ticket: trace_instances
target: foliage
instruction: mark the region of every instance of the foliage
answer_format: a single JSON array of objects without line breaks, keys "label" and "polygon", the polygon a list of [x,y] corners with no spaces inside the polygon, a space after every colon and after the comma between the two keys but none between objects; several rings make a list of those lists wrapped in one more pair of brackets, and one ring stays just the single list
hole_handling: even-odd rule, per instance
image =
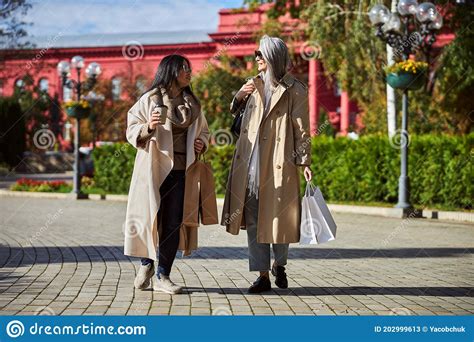
[{"label": "foliage", "polygon": [[[383,202],[397,203],[399,168],[399,150],[395,140],[391,141],[382,134],[364,136],[355,141],[345,138],[334,139],[329,137],[321,136],[313,139],[312,169],[315,176],[315,181],[329,201]],[[472,155],[474,143],[474,134],[461,136],[433,135],[410,136],[409,151],[409,174],[411,187],[410,194],[412,203],[420,206],[441,205],[446,207],[472,209],[472,201],[474,194]]]},{"label": "foliage", "polygon": [[[362,133],[381,133],[386,131],[386,90],[383,69],[386,63],[386,45],[373,34],[374,30],[367,16],[368,10],[374,5],[374,1],[354,0],[308,0],[299,2],[299,7],[291,0],[286,6],[282,0],[243,0],[251,9],[264,2],[273,4],[267,13],[272,18],[278,18],[289,12],[294,17],[298,17],[307,24],[308,43],[321,48],[321,58],[326,76],[331,80],[339,82],[343,90],[348,92],[351,99],[357,102],[365,127]],[[474,57],[474,31],[471,26],[474,19],[474,6],[455,4],[447,0],[442,0],[436,3],[442,9],[446,27],[455,34],[455,39],[441,51],[432,52],[430,60],[431,82],[425,89],[410,93],[410,131],[419,134],[431,132],[441,133],[464,134],[471,132],[474,126],[474,99],[471,95],[474,91],[474,75],[472,68]],[[397,92],[397,108],[401,109],[401,93]],[[384,0],[384,4],[390,8],[390,1]],[[417,55],[417,59],[421,60],[423,56]]]},{"label": "foliage", "polygon": [[[437,81],[434,87],[432,97],[434,100],[433,107],[437,107],[441,113],[441,120],[445,121],[450,128],[449,131],[453,131],[465,134],[471,132],[474,127],[474,99],[472,95],[474,92],[474,74],[473,70],[474,52],[474,30],[473,26],[474,18],[474,5],[465,3],[467,5],[447,6],[447,12],[443,15],[449,19],[447,25],[451,31],[455,33],[455,37],[453,41],[444,48],[437,64],[435,77]],[[442,1],[443,5],[449,1]]]},{"label": "foliage", "polygon": [[10,166],[16,166],[22,159],[22,154],[25,150],[26,146],[25,141],[25,119],[17,98],[11,97],[7,98],[5,97],[0,99],[0,161],[2,165],[6,164]]},{"label": "foliage", "polygon": [[94,93],[102,95],[104,99],[100,101],[95,101],[91,103],[91,114],[89,120],[83,120],[81,128],[81,140],[84,142],[92,142],[95,129],[96,141],[125,141],[125,136],[127,121],[127,113],[142,93],[137,89],[133,78],[126,73],[123,73],[116,76],[121,78],[122,97],[118,98],[114,98],[112,91],[112,79],[99,79],[94,88]]},{"label": "foliage", "polygon": [[[312,168],[315,182],[321,189],[328,201],[335,202],[351,202],[366,203],[381,202],[394,204],[397,202],[399,170],[399,147],[396,139],[390,141],[384,134],[364,135],[358,140],[351,140],[347,138],[333,138],[322,134],[312,139]],[[411,186],[410,193],[412,204],[423,207],[438,206],[454,209],[472,209],[472,200],[474,196],[474,184],[472,180],[473,167],[472,158],[474,147],[474,133],[459,136],[439,135],[410,135],[409,151],[409,174]],[[118,143],[112,145],[96,148],[93,154],[95,167],[94,185],[108,193],[128,193],[129,186],[134,163],[135,149],[128,144]],[[222,146],[211,146],[205,156],[205,160],[211,163],[218,195],[225,193],[231,164],[235,147],[231,144]],[[301,184],[303,189],[304,183],[303,177]]]},{"label": "foliage", "polygon": [[201,101],[202,110],[208,121],[211,130],[226,129],[231,127],[233,118],[229,110],[230,104],[235,94],[245,82],[246,77],[251,76],[256,74],[254,70],[246,70],[245,66],[235,59],[230,58],[226,56],[222,56],[220,65],[217,65],[209,63],[206,68],[194,77],[192,81],[192,87],[195,94]]},{"label": "foliage", "polygon": [[124,194],[128,193],[130,183],[135,159],[136,151],[130,144],[121,142],[110,145],[106,145],[95,148],[92,155],[94,164],[94,186],[103,190],[108,193],[119,194]]},{"label": "foliage", "polygon": [[213,173],[215,179],[216,193],[219,194],[224,194],[225,192],[235,147],[234,145],[226,145],[218,146],[214,145],[209,148],[205,155],[205,159],[210,162]]}]

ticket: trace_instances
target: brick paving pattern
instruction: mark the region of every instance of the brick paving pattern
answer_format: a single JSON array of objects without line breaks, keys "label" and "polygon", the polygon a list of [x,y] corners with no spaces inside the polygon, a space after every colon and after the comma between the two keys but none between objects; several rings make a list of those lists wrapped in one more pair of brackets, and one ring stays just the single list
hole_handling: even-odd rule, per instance
[{"label": "brick paving pattern", "polygon": [[472,254],[474,250],[474,228],[473,224],[453,223],[420,219],[400,219],[348,214],[334,214],[338,229],[337,240],[321,246],[305,246],[291,245],[288,268],[289,290],[275,289],[263,295],[249,295],[245,291],[257,275],[248,271],[246,232],[237,236],[228,235],[221,226],[208,226],[200,228],[200,249],[190,257],[178,257],[171,276],[174,281],[186,287],[183,294],[173,296],[148,290],[142,291],[133,289],[133,282],[139,263],[137,259],[124,256],[122,252],[123,237],[122,230],[126,207],[125,202],[2,197],[0,203],[2,216],[0,226],[0,315],[7,315],[304,315],[467,315],[474,314]]}]

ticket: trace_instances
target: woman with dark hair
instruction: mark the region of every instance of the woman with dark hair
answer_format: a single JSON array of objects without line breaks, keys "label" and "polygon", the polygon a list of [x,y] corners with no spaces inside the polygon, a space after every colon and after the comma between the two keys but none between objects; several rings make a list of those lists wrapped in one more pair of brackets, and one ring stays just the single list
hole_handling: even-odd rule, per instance
[{"label": "woman with dark hair", "polygon": [[[188,59],[180,55],[173,54],[165,57],[160,63],[151,88],[143,94],[128,112],[126,138],[137,150],[128,199],[125,227],[124,254],[141,258],[141,264],[134,282],[135,289],[146,289],[151,281],[154,290],[173,294],[181,292],[182,288],[170,280],[170,273],[180,242],[180,229],[182,223],[186,169],[196,160],[196,154],[202,153],[207,149],[209,137],[207,121],[201,111],[200,103],[189,86],[191,78],[191,66]],[[154,263],[158,259],[156,278]],[[159,256],[155,249],[159,245]]]}]

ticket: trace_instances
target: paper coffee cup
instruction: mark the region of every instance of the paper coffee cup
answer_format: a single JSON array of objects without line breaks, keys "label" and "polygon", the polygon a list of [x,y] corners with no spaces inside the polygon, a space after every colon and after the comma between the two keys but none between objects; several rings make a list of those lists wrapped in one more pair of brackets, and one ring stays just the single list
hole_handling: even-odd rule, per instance
[{"label": "paper coffee cup", "polygon": [[154,108],[158,111],[160,119],[160,121],[163,125],[166,120],[168,108],[166,105],[158,105]]}]

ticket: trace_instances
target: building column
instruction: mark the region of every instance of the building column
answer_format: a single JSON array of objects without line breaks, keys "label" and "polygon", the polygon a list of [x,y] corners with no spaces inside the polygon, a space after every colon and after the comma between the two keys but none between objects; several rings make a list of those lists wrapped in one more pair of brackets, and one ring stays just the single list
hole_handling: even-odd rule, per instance
[{"label": "building column", "polygon": [[340,107],[341,113],[340,130],[340,134],[344,136],[348,135],[349,123],[349,110],[350,112],[349,99],[348,93],[347,91],[343,91],[341,92]]},{"label": "building column", "polygon": [[319,114],[318,91],[317,77],[318,75],[318,59],[309,59],[309,66],[308,85],[309,87],[308,92],[309,110],[310,128],[310,132],[311,136],[316,135],[318,128]]}]

